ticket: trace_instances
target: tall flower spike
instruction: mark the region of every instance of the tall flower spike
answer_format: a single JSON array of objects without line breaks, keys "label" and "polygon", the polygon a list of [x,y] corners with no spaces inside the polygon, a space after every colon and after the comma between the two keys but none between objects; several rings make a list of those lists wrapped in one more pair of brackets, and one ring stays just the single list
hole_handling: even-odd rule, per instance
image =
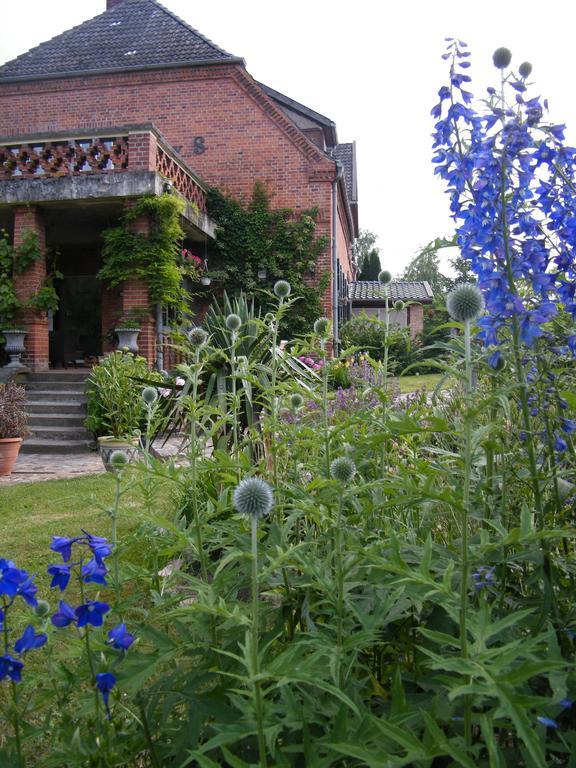
[{"label": "tall flower spike", "polygon": [[269,484],[259,478],[253,477],[242,479],[235,489],[233,496],[233,503],[235,508],[238,512],[247,516],[259,518],[266,516],[272,508],[274,501],[273,491]]}]

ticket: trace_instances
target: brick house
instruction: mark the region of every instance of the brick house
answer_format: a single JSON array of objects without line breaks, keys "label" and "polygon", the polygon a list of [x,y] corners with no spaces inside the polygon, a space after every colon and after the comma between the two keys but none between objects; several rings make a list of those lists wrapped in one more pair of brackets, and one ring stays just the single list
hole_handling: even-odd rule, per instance
[{"label": "brick house", "polygon": [[[434,296],[429,283],[425,281],[413,281],[393,280],[387,285],[388,304],[389,310],[396,301],[400,300],[405,303],[405,307],[399,311],[393,310],[390,314],[390,323],[398,327],[408,327],[412,338],[423,332],[424,306],[432,304]],[[384,320],[386,308],[386,298],[385,287],[377,281],[352,281],[349,286],[349,296],[351,315],[366,314]]]},{"label": "brick house", "polygon": [[[17,247],[28,230],[36,231],[42,251],[58,252],[60,309],[53,315],[24,311],[21,318],[27,332],[23,361],[34,370],[43,370],[107,351],[106,335],[120,316],[136,309],[142,313],[140,350],[153,365],[162,331],[160,309],[150,306],[147,286],[135,278],[112,291],[95,277],[102,265],[100,232],[116,223],[123,210],[144,193],[160,194],[167,186],[187,202],[183,220],[187,247],[205,253],[214,237],[214,225],[206,211],[205,192],[210,184],[247,201],[257,180],[265,183],[277,208],[318,209],[317,234],[327,236],[330,245],[320,257],[316,273],[329,272],[331,280],[322,301],[326,316],[344,319],[348,311],[348,286],[355,276],[351,245],[359,232],[354,144],[339,144],[334,123],[326,117],[255,80],[248,74],[243,60],[224,51],[154,0],[108,0],[105,12],[0,66],[0,223]],[[41,259],[16,279],[17,295],[27,300],[46,278],[46,259]],[[146,220],[135,224],[145,229]]]}]

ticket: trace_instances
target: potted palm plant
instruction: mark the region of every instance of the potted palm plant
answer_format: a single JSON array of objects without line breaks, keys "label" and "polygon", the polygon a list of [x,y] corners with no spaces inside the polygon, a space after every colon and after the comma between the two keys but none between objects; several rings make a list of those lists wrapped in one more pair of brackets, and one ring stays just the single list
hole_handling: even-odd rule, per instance
[{"label": "potted palm plant", "polygon": [[27,433],[27,413],[25,409],[26,395],[23,387],[10,380],[6,385],[0,385],[0,476],[9,476],[15,464],[23,439]]}]

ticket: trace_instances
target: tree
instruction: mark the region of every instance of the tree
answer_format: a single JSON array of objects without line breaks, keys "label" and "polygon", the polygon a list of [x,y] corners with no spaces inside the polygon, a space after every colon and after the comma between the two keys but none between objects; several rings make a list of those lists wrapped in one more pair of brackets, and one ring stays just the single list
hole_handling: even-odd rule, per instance
[{"label": "tree", "polygon": [[405,269],[401,279],[413,281],[427,281],[430,285],[434,294],[438,296],[442,295],[451,289],[455,282],[449,277],[443,274],[440,270],[438,251],[442,248],[449,247],[453,247],[455,243],[442,238],[438,238],[428,245],[418,254],[414,257]]},{"label": "tree", "polygon": [[378,249],[372,249],[368,255],[364,259],[362,268],[358,276],[358,280],[365,280],[374,281],[378,279],[378,276],[381,270],[380,257],[379,259]]},{"label": "tree", "polygon": [[[374,250],[378,254],[380,249],[374,248],[377,238],[377,236],[372,232],[368,230],[360,230],[360,233],[353,246],[353,255],[357,263],[359,272],[363,270],[365,261],[370,257]],[[371,278],[362,278],[365,279],[373,279]]]}]

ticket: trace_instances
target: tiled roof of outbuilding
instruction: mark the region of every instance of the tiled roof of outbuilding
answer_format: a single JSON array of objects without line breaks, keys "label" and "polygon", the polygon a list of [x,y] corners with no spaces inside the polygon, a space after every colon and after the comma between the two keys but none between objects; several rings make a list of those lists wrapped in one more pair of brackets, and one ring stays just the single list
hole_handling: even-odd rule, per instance
[{"label": "tiled roof of outbuilding", "polygon": [[0,81],[15,78],[32,78],[56,75],[71,75],[92,72],[166,66],[184,64],[229,62],[239,60],[213,43],[155,0],[125,0],[105,12],[41,44],[0,67]]},{"label": "tiled roof of outbuilding", "polygon": [[[429,284],[425,281],[409,281],[393,280],[388,285],[388,296],[390,300],[418,301],[424,303],[430,303],[433,298],[433,294]],[[385,299],[384,285],[377,281],[356,281],[349,284],[349,298],[352,302],[365,303],[373,302],[383,303]]]}]

